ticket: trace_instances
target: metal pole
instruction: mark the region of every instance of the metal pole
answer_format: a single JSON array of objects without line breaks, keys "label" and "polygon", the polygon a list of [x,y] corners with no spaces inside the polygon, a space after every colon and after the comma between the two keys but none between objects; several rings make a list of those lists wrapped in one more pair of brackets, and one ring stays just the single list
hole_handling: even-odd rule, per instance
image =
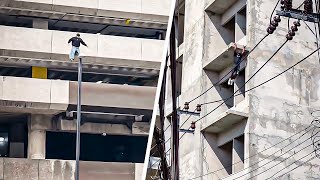
[{"label": "metal pole", "polygon": [[75,180],[79,180],[79,167],[80,149],[80,133],[81,115],[81,91],[82,73],[82,58],[79,57],[78,70],[78,91],[77,108],[77,116],[76,133],[76,175]]}]

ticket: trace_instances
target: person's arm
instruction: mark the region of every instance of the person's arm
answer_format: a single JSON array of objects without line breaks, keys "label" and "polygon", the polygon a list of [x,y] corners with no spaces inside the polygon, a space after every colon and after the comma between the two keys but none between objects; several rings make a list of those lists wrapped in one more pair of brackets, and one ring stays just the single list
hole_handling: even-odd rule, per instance
[{"label": "person's arm", "polygon": [[71,40],[74,38],[70,38],[68,42],[68,44],[73,41]]},{"label": "person's arm", "polygon": [[80,43],[85,46],[88,47],[86,43],[81,39]]}]

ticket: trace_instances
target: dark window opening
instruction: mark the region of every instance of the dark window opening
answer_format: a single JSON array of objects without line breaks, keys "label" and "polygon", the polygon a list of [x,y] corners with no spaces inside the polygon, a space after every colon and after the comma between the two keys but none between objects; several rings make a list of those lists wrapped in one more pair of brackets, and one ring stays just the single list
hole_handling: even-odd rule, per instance
[{"label": "dark window opening", "polygon": [[31,28],[35,26],[34,22],[38,21],[43,22],[40,29],[45,29],[63,31],[74,32],[95,34],[108,35],[119,36],[140,38],[153,39],[158,39],[163,40],[165,37],[165,29],[153,29],[138,27],[123,26],[117,25],[105,24],[101,24],[86,22],[59,20],[41,18],[22,16],[8,15],[0,14],[0,25],[20,27],[24,27]]},{"label": "dark window opening", "polygon": [[221,162],[224,167],[229,175],[230,174],[232,173],[232,156],[233,146],[233,142],[231,141],[227,143],[222,146],[219,147],[219,148],[221,151],[220,156]]},{"label": "dark window opening", "polygon": [[[105,136],[93,134],[81,134],[80,160],[85,161],[92,161],[115,162],[122,162],[143,163],[147,144],[148,137],[133,136],[129,136],[109,135]],[[74,133],[50,132],[46,132],[46,159],[54,159],[75,160],[76,134]]]},{"label": "dark window opening", "polygon": [[182,1],[180,5],[178,6],[180,7],[177,21],[178,29],[178,48],[184,41],[184,33],[185,17],[185,1]]},{"label": "dark window opening", "polygon": [[225,35],[229,37],[224,38],[228,40],[227,42],[226,40],[226,44],[231,44],[229,43],[235,42],[235,17],[234,17],[223,26],[225,29]]},{"label": "dark window opening", "polygon": [[[234,84],[229,86],[228,81],[225,82],[220,85],[220,90],[218,92],[221,98],[222,99],[226,99],[233,95],[234,91]],[[230,108],[234,106],[234,98],[230,98],[229,100],[225,101],[224,102],[227,107]]]}]

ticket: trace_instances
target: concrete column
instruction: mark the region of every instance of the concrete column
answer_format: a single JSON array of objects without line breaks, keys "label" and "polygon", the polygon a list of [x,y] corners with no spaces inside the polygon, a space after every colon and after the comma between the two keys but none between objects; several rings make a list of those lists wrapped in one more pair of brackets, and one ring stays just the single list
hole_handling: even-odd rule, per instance
[{"label": "concrete column", "polygon": [[31,114],[28,123],[28,158],[33,159],[45,159],[46,149],[45,151],[46,143],[46,130],[50,130],[51,128],[51,116],[43,115],[41,115]]},{"label": "concrete column", "polygon": [[48,20],[40,19],[33,19],[33,28],[44,29],[48,29]]},{"label": "concrete column", "polygon": [[44,130],[29,130],[28,137],[28,158],[31,159],[45,159],[45,155],[46,139],[46,131]]}]

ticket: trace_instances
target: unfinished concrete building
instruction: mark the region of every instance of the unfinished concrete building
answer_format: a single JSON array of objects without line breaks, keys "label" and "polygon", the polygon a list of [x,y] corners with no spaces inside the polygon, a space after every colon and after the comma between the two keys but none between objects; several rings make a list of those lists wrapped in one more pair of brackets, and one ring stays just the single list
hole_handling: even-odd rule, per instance
[{"label": "unfinished concrete building", "polygon": [[[319,59],[317,49],[318,24],[300,21],[301,25],[292,40],[286,43],[286,35],[296,19],[281,17],[281,21],[273,34],[266,37],[270,19],[276,16],[276,12],[271,15],[273,9],[279,0],[179,0],[178,32],[178,58],[177,99],[180,110],[184,110],[184,103],[188,102],[190,112],[194,112],[198,104],[202,105],[200,114],[188,115],[184,113],[180,114],[179,174],[180,180],[195,179],[209,180],[220,179],[273,179],[279,177],[279,179],[320,179],[319,169],[320,165],[320,160],[316,158],[310,137],[314,137],[311,113],[319,109],[320,103]],[[172,143],[170,121],[172,109],[171,87],[167,84],[165,135],[167,161],[170,167],[170,148]],[[253,50],[249,56],[241,63],[240,71],[233,85],[228,85],[228,80],[231,75],[230,71],[234,68],[234,53],[233,42],[241,48],[245,46],[247,52]],[[159,154],[156,147],[150,153],[157,157],[151,157],[148,178],[159,176]],[[293,0],[293,8],[297,8],[305,1],[301,0]],[[287,69],[313,52],[315,53],[299,64],[288,70]],[[195,129],[192,134],[191,125],[195,121]],[[168,83],[170,84],[170,73],[167,73]],[[275,52],[276,54],[269,62],[268,60]],[[259,85],[276,76],[278,76],[264,84]],[[280,2],[276,9],[280,10]],[[183,132],[189,129],[188,133]]]},{"label": "unfinished concrete building", "polygon": [[69,63],[68,56],[71,48],[68,44],[69,39],[79,33],[84,41],[88,44],[89,48],[81,47],[81,51],[85,56],[83,64],[82,107],[80,170],[80,179],[90,180],[115,179],[127,180],[140,179],[145,153],[159,70],[164,36],[166,30],[170,1],[166,0],[61,0],[0,0],[0,140],[0,179],[9,180],[74,180],[75,162],[77,86],[77,60]]}]

